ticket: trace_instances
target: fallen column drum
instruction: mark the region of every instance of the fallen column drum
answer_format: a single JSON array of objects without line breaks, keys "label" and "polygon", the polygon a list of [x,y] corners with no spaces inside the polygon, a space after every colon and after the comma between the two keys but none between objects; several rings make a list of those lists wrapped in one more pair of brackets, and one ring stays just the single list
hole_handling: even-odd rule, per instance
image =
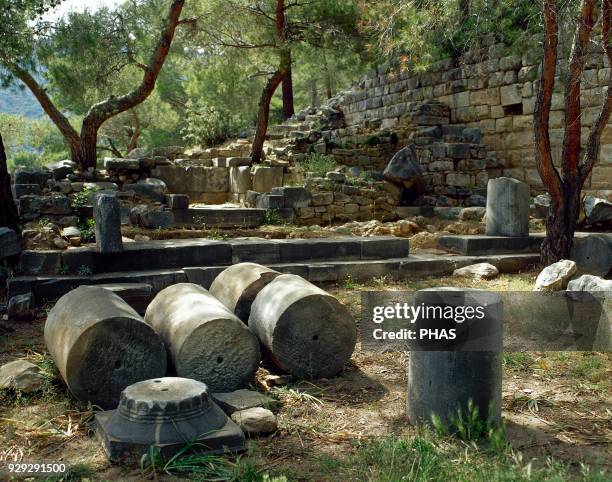
[{"label": "fallen column drum", "polygon": [[167,346],[175,369],[178,376],[197,380],[206,384],[212,392],[228,392],[247,386],[258,367],[260,359],[260,352],[258,340],[248,327],[205,289],[199,285],[188,283],[180,283],[168,287],[158,293],[147,309],[145,319],[160,335]]},{"label": "fallen column drum", "polygon": [[82,402],[88,402],[106,409],[116,407],[123,389],[137,381],[165,376],[167,357],[163,341],[137,312],[112,291],[97,286],[80,286],[60,298],[47,317],[44,329],[44,337],[47,348],[55,362],[62,377],[72,394]]},{"label": "fallen column drum", "polygon": [[213,282],[210,288],[210,293],[220,301],[239,318],[245,322],[248,321],[252,303],[259,292],[280,273],[264,266],[254,263],[246,262],[230,266],[218,275]]},{"label": "fallen column drum", "polygon": [[300,277],[295,275],[285,274],[277,277],[259,292],[252,305],[248,324],[271,354],[273,360],[280,368],[296,376],[313,379],[335,376],[340,371],[352,356],[356,341],[356,328],[355,321],[347,308],[331,295]]}]

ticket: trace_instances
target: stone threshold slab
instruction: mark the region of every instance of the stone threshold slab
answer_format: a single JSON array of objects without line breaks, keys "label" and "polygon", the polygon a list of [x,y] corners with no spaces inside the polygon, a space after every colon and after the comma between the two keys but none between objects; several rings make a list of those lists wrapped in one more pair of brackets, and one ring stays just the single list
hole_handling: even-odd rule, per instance
[{"label": "stone threshold slab", "polygon": [[86,247],[69,249],[65,251],[23,251],[21,259],[21,268],[23,273],[27,275],[89,272],[95,274],[112,272],[154,270],[195,266],[223,266],[248,261],[262,264],[279,263],[290,263],[302,261],[327,261],[395,258],[409,256],[409,243],[408,239],[389,236],[379,237],[355,237],[270,240],[261,238],[238,238],[222,241],[206,239],[160,240],[124,244],[124,251],[117,253],[99,253],[95,247]]},{"label": "stone threshold slab", "polygon": [[522,237],[510,237],[478,235],[448,235],[439,237],[438,243],[441,248],[451,252],[470,256],[496,254],[525,253],[538,253],[545,235],[533,235]]},{"label": "stone threshold slab", "polygon": [[[385,260],[362,260],[348,261],[268,264],[270,268],[286,273],[296,274],[315,283],[340,281],[349,278],[355,281],[364,281],[379,277],[390,279],[411,279],[452,274],[455,269],[475,263],[488,262],[494,265],[503,273],[509,273],[521,271],[539,263],[539,255],[534,254],[478,256],[423,256],[415,255]],[[198,284],[208,289],[214,278],[228,266],[207,266],[203,267],[187,267],[183,269],[118,272],[84,276],[22,276],[8,279],[8,297],[29,292],[33,293],[37,306],[54,300],[80,285],[99,285],[144,283],[150,285],[153,295],[170,285],[183,282],[190,282]]]}]

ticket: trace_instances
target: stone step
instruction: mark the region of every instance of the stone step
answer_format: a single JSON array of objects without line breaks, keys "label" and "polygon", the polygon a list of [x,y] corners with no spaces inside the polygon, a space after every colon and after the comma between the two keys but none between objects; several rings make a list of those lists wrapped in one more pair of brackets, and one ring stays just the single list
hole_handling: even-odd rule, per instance
[{"label": "stone step", "polygon": [[455,235],[441,236],[438,241],[440,247],[451,252],[470,256],[483,255],[513,253],[538,253],[544,236],[537,234],[523,237],[511,237],[479,235]]},{"label": "stone step", "polygon": [[[484,256],[457,256],[413,255],[384,259],[367,259],[336,261],[315,261],[288,263],[260,263],[284,273],[296,274],[315,283],[334,282],[349,279],[356,281],[367,281],[373,278],[402,279],[411,279],[435,276],[450,275],[455,269],[475,263],[487,262],[493,264],[503,273],[519,272],[539,263],[539,254],[507,254]],[[22,276],[11,278],[8,282],[8,297],[30,292],[34,294],[35,302],[39,305],[52,301],[80,285],[100,285],[143,284],[150,285],[154,294],[171,285],[183,282],[190,282],[199,284],[208,289],[216,276],[228,266],[211,265],[178,269],[112,272],[82,276]]]},{"label": "stone step", "polygon": [[[183,225],[209,227],[235,228],[250,228],[259,226],[263,223],[266,211],[265,209],[216,206],[208,207],[195,207],[187,209],[173,210],[175,221],[178,226]],[[279,213],[283,217],[294,213]]]},{"label": "stone step", "polygon": [[75,248],[64,251],[24,251],[21,257],[21,272],[28,275],[66,273],[100,273],[128,271],[154,270],[195,266],[223,266],[248,261],[265,264],[270,263],[292,263],[306,261],[326,261],[382,259],[409,256],[409,243],[407,239],[390,236],[370,237],[352,237],[334,238],[290,239],[237,238],[222,241],[206,239],[159,240],[143,242],[125,243],[123,252],[114,253],[101,253],[94,247]]}]

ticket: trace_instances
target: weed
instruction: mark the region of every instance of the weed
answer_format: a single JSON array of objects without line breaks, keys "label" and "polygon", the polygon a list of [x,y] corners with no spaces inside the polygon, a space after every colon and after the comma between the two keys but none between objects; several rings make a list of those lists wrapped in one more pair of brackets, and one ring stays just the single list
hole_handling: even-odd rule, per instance
[{"label": "weed", "polygon": [[79,224],[78,227],[80,234],[81,240],[84,242],[91,242],[95,241],[95,221],[93,218],[89,218],[84,222]]},{"label": "weed", "polygon": [[74,211],[78,211],[79,208],[90,204],[89,198],[92,193],[98,190],[98,188],[84,188],[77,193],[73,194],[71,205]]},{"label": "weed", "polygon": [[267,225],[280,225],[284,223],[283,219],[280,214],[280,212],[276,209],[267,209],[264,213],[263,217],[262,224]]},{"label": "weed", "polygon": [[571,369],[573,375],[578,378],[585,379],[591,382],[596,383],[602,381],[606,373],[606,366],[601,357],[597,354],[583,353],[581,357],[573,365]]},{"label": "weed", "polygon": [[505,368],[510,370],[523,371],[528,371],[535,364],[535,360],[528,353],[518,352],[512,353],[503,353],[503,363]]},{"label": "weed", "polygon": [[357,285],[357,284],[354,280],[350,275],[348,275],[344,278],[343,283],[343,287],[346,289],[355,289]]},{"label": "weed", "polygon": [[93,270],[92,267],[86,265],[82,265],[78,268],[77,273],[80,276],[88,276],[93,274]]},{"label": "weed", "polygon": [[491,437],[498,429],[492,421],[492,407],[489,405],[489,412],[485,420],[480,415],[478,407],[469,398],[465,412],[459,405],[456,409],[454,413],[450,413],[448,417],[448,424],[445,424],[437,414],[432,414],[431,421],[435,431],[440,436],[446,436],[450,434],[456,436],[460,439],[468,442],[480,440],[484,437]]},{"label": "weed", "polygon": [[303,166],[306,171],[313,172],[317,175],[321,177],[325,176],[327,172],[332,171],[337,167],[335,160],[331,157],[324,154],[314,153],[307,156],[303,162]]}]

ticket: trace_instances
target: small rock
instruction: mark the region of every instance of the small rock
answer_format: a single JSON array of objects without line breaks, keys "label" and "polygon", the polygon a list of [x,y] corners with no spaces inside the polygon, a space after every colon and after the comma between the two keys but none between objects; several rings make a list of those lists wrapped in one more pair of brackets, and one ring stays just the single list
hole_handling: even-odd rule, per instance
[{"label": "small rock", "polygon": [[401,220],[396,223],[396,226],[393,232],[396,236],[407,237],[411,236],[423,230],[417,223],[407,220]]},{"label": "small rock", "polygon": [[491,279],[496,277],[499,273],[498,269],[494,265],[487,263],[475,263],[477,264],[470,265],[454,270],[453,276],[463,277],[477,279]]},{"label": "small rock", "polygon": [[77,227],[73,226],[68,226],[61,231],[61,235],[66,238],[79,237],[81,236],[80,230]]},{"label": "small rock", "polygon": [[586,274],[570,281],[567,286],[567,291],[608,291],[612,292],[612,280],[607,280],[598,276]]},{"label": "small rock", "polygon": [[269,409],[258,407],[251,408],[235,412],[231,415],[231,419],[238,424],[245,433],[249,434],[270,433],[276,431],[277,427],[277,422],[276,417]]},{"label": "small rock", "polygon": [[26,320],[33,319],[35,314],[34,309],[33,296],[31,292],[17,295],[10,298],[7,305],[7,314],[9,319],[20,320]]},{"label": "small rock", "polygon": [[31,393],[40,390],[43,384],[43,379],[39,367],[25,360],[16,360],[0,366],[0,388],[9,388],[27,393]]},{"label": "small rock", "polygon": [[577,266],[575,262],[570,260],[562,260],[548,266],[541,271],[537,278],[533,291],[546,291],[550,292],[565,289],[569,281],[577,271]]},{"label": "small rock", "polygon": [[601,225],[605,227],[612,227],[612,203],[604,199],[591,196],[585,196],[584,201],[585,225]]},{"label": "small rock", "polygon": [[134,237],[134,241],[138,242],[149,241],[150,241],[150,237],[145,235],[140,234],[136,234]]},{"label": "small rock", "polygon": [[213,392],[212,397],[217,404],[229,415],[235,412],[256,407],[262,407],[266,408],[274,406],[277,402],[277,401],[258,392],[253,390],[241,389],[232,392],[214,393]]},{"label": "small rock", "polygon": [[294,377],[290,375],[267,375],[264,380],[265,384],[269,387],[274,386],[281,386],[286,385],[294,380]]},{"label": "small rock", "polygon": [[69,243],[65,240],[59,237],[57,237],[53,239],[53,243],[56,248],[59,249],[63,250],[67,248],[69,245]]},{"label": "small rock", "polygon": [[467,207],[460,210],[459,217],[459,221],[481,221],[486,211],[486,207],[479,207],[475,206],[473,207]]},{"label": "small rock", "polygon": [[80,236],[74,236],[69,238],[70,245],[74,247],[77,247],[81,246],[82,242],[82,240]]},{"label": "small rock", "polygon": [[346,176],[344,173],[331,171],[332,172],[327,172],[326,175],[327,179],[337,182],[343,182],[346,180]]}]

